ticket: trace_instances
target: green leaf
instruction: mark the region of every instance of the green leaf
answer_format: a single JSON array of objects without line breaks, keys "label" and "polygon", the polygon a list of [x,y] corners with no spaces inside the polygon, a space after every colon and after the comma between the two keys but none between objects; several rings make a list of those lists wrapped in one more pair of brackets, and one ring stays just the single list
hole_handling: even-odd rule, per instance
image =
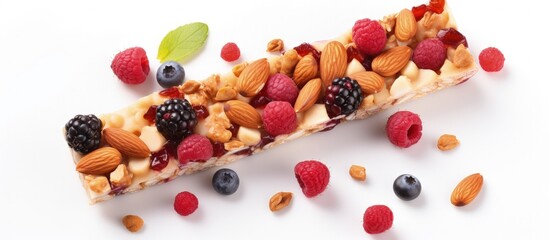
[{"label": "green leaf", "polygon": [[208,36],[208,25],[200,22],[195,22],[181,26],[169,32],[163,39],[159,47],[157,58],[162,62],[173,60],[173,61],[180,62],[187,59],[203,47]]}]

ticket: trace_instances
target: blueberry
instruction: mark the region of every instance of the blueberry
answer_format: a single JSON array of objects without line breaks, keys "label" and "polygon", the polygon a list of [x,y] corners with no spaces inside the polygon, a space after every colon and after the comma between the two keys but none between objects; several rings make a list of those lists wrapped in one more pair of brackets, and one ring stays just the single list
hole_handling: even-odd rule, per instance
[{"label": "blueberry", "polygon": [[172,61],[168,61],[160,65],[156,74],[157,82],[164,88],[168,88],[180,85],[183,83],[185,76],[185,72],[182,66],[176,62]]},{"label": "blueberry", "polygon": [[408,201],[412,200],[418,197],[421,191],[421,184],[419,180],[414,176],[409,174],[403,174],[396,178],[393,185],[393,189],[395,193],[399,198],[403,200]]},{"label": "blueberry", "polygon": [[213,188],[219,193],[225,195],[230,195],[236,192],[239,186],[239,178],[235,171],[226,168],[222,168],[217,171],[216,172],[213,176],[212,181]]}]

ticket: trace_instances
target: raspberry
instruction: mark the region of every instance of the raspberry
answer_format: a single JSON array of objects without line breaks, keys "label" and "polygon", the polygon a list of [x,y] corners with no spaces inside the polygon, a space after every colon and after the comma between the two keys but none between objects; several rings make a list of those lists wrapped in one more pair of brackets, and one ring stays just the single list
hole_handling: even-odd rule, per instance
[{"label": "raspberry", "polygon": [[213,147],[211,143],[207,137],[198,134],[194,134],[189,136],[182,140],[177,149],[177,153],[180,164],[185,164],[189,162],[203,162],[209,159],[213,156]]},{"label": "raspberry", "polygon": [[111,64],[111,68],[116,76],[125,83],[130,84],[139,84],[144,82],[146,78],[150,71],[149,62],[146,53],[144,49],[140,47],[134,47],[125,50],[117,54],[114,58]]},{"label": "raspberry", "polygon": [[183,216],[187,216],[193,213],[198,207],[198,200],[196,196],[189,192],[185,191],[177,194],[174,201],[174,209],[179,215]]},{"label": "raspberry", "polygon": [[275,74],[270,76],[266,84],[265,89],[267,97],[274,101],[284,101],[288,102],[293,105],[298,95],[299,91],[294,81],[289,77],[285,75],[280,73]]},{"label": "raspberry", "polygon": [[393,221],[393,214],[390,208],[384,205],[374,205],[367,208],[364,214],[363,219],[363,227],[366,232],[370,234],[378,234],[383,232],[391,228]]},{"label": "raspberry", "polygon": [[265,107],[263,111],[262,119],[264,127],[267,133],[272,136],[276,136],[282,134],[287,134],[291,132],[296,129],[297,125],[297,117],[295,112],[291,104],[287,102],[283,101],[273,101],[268,103]]},{"label": "raspberry", "polygon": [[423,40],[419,43],[414,51],[412,58],[413,62],[421,69],[430,69],[434,71],[438,71],[442,66],[446,58],[446,49],[444,43],[440,39],[436,38],[431,38]]},{"label": "raspberry", "polygon": [[505,59],[504,56],[499,49],[493,47],[489,47],[483,50],[482,50],[479,56],[479,61],[482,68],[487,72],[496,72],[500,71],[503,67]]},{"label": "raspberry", "polygon": [[421,120],[417,114],[407,111],[399,111],[390,116],[387,122],[386,128],[386,132],[390,142],[399,147],[407,148],[419,141],[422,135],[422,124]]},{"label": "raspberry", "polygon": [[384,29],[377,21],[373,21],[367,18],[356,21],[352,29],[352,38],[356,45],[359,50],[365,54],[370,55],[376,55],[380,53],[384,48],[387,40],[386,34]]},{"label": "raspberry", "polygon": [[318,161],[314,160],[306,160],[308,161],[303,161],[297,164],[294,169],[295,176],[303,192],[306,197],[311,198],[316,196],[323,192],[326,188],[329,182],[330,177],[330,173],[327,167],[322,163]]},{"label": "raspberry", "polygon": [[221,58],[228,62],[232,62],[238,60],[240,57],[240,52],[239,48],[235,43],[231,42],[229,42],[224,45],[221,50]]}]

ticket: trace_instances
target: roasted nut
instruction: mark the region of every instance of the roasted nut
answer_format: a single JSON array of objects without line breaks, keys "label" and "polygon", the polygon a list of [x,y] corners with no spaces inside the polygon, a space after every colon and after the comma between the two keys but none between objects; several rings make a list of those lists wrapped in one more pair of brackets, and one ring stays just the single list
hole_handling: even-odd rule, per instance
[{"label": "roasted nut", "polygon": [[459,207],[467,205],[475,199],[481,190],[483,183],[483,177],[480,173],[475,173],[465,178],[456,186],[451,195],[451,203],[454,205]]},{"label": "roasted nut", "polygon": [[223,143],[227,142],[231,139],[232,135],[231,131],[227,130],[232,126],[229,120],[224,112],[222,103],[217,103],[208,107],[209,115],[205,120],[205,125],[207,129],[207,137],[212,140],[218,142]]},{"label": "roasted nut", "polygon": [[307,110],[315,104],[319,96],[322,89],[322,81],[319,77],[315,79],[310,81],[301,89],[294,105],[294,109],[296,113],[303,112]]},{"label": "roasted nut", "polygon": [[474,63],[474,59],[473,57],[467,48],[462,44],[460,44],[456,49],[454,53],[453,60],[454,65],[459,68],[467,67],[473,64]]},{"label": "roasted nut", "polygon": [[366,170],[364,167],[357,165],[352,165],[349,170],[349,173],[352,178],[356,180],[363,181],[365,181],[366,177]]},{"label": "roasted nut", "polygon": [[229,151],[237,149],[239,149],[245,146],[246,145],[242,142],[238,140],[231,140],[231,141],[224,143],[224,146],[225,150]]},{"label": "roasted nut", "polygon": [[293,78],[297,86],[300,87],[304,86],[309,80],[314,78],[317,76],[318,72],[318,64],[314,57],[311,55],[306,55],[298,62],[296,66],[293,74]]},{"label": "roasted nut", "polygon": [[95,176],[87,175],[84,180],[88,183],[89,189],[98,194],[101,194],[110,191],[110,186],[108,180],[105,176]]},{"label": "roasted nut", "polygon": [[110,174],[110,178],[111,184],[115,187],[123,186],[127,186],[131,185],[132,179],[132,174],[129,173],[126,167],[127,166],[123,164],[119,164],[117,168],[112,172]]},{"label": "roasted nut", "polygon": [[273,52],[282,51],[284,48],[284,41],[283,43],[282,39],[272,39],[267,45],[267,52]]},{"label": "roasted nut", "polygon": [[384,16],[383,20],[378,21],[380,24],[385,30],[388,33],[393,31],[396,21],[396,14],[390,14],[392,15]]},{"label": "roasted nut", "polygon": [[181,87],[181,91],[182,91],[186,94],[191,94],[197,92],[201,85],[199,82],[192,80],[187,80]]},{"label": "roasted nut", "polygon": [[237,77],[239,77],[242,72],[248,65],[248,63],[247,62],[243,62],[239,64],[234,66],[232,69],[233,74]]},{"label": "roasted nut", "polygon": [[457,139],[455,135],[445,134],[441,136],[440,136],[438,140],[437,146],[440,150],[445,151],[453,149],[459,145],[460,143],[458,139]]},{"label": "roasted nut", "polygon": [[396,39],[402,42],[405,42],[409,40],[415,36],[417,29],[417,23],[413,13],[410,10],[406,9],[402,9],[404,10],[401,10],[396,19],[396,23],[395,32]]},{"label": "roasted nut", "polygon": [[216,101],[226,101],[231,100],[236,98],[238,94],[235,89],[234,89],[231,87],[223,87],[218,90],[216,95],[215,98]]},{"label": "roasted nut", "polygon": [[292,76],[295,68],[300,59],[300,57],[295,49],[291,49],[287,51],[286,51],[282,57],[280,62],[281,64],[280,73],[290,76]]},{"label": "roasted nut", "polygon": [[282,209],[289,205],[292,199],[293,194],[290,192],[278,192],[270,198],[269,205],[270,210],[274,212]]},{"label": "roasted nut", "polygon": [[269,63],[266,58],[262,58],[255,61],[249,64],[242,72],[239,76],[237,83],[237,88],[240,94],[245,97],[252,97],[256,95],[263,87],[268,79],[270,74],[270,67]]},{"label": "roasted nut", "polygon": [[125,215],[127,216],[123,217],[122,221],[127,230],[131,232],[136,232],[140,230],[143,227],[144,223],[143,219],[138,216],[134,215]]}]

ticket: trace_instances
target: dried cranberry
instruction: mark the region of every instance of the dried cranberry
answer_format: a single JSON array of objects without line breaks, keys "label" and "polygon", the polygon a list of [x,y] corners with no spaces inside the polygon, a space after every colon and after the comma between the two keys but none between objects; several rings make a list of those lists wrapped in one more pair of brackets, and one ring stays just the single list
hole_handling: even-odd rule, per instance
[{"label": "dried cranberry", "polygon": [[196,105],[198,106],[193,106],[193,108],[195,111],[196,115],[198,119],[204,119],[208,117],[209,116],[209,112],[207,108],[205,106],[201,105]]},{"label": "dried cranberry", "polygon": [[262,90],[250,100],[250,105],[254,107],[255,108],[263,108],[267,103],[271,102],[271,99],[267,97],[265,92],[266,91]]},{"label": "dried cranberry", "polygon": [[173,98],[182,98],[184,97],[183,93],[181,93],[177,87],[174,87],[170,88],[163,90],[159,92],[159,95],[166,97]]},{"label": "dried cranberry", "polygon": [[231,132],[232,136],[232,137],[236,137],[239,130],[239,128],[240,126],[236,124],[231,124],[231,125],[228,130]]},{"label": "dried cranberry", "polygon": [[113,195],[117,196],[123,194],[123,191],[128,187],[126,186],[120,186],[112,188],[110,192],[109,191],[109,195]]},{"label": "dried cranberry", "polygon": [[168,165],[170,157],[176,158],[177,154],[176,150],[177,148],[177,143],[168,140],[160,150],[151,154],[151,161],[150,168],[156,171],[160,171],[166,167]]},{"label": "dried cranberry", "polygon": [[318,63],[320,59],[320,52],[313,47],[313,46],[308,43],[303,43],[296,47],[294,47],[294,48],[301,57],[308,55],[310,53],[312,53],[313,57],[315,58]]},{"label": "dried cranberry", "polygon": [[468,47],[468,44],[466,39],[465,36],[455,29],[454,28],[450,28],[448,29],[442,29],[437,33],[437,37],[446,45],[456,48],[461,44],[462,44],[466,47]]},{"label": "dried cranberry", "polygon": [[353,46],[351,46],[346,49],[347,54],[347,63],[351,62],[354,59],[362,63],[364,60],[364,56],[360,53],[356,47]]},{"label": "dried cranberry", "polygon": [[227,151],[224,147],[224,143],[218,142],[214,142],[212,143],[213,151],[213,157],[220,157],[224,155]]},{"label": "dried cranberry", "polygon": [[262,136],[260,142],[256,145],[258,148],[262,148],[266,145],[274,141],[275,139],[276,138],[272,136],[267,134],[262,134]]},{"label": "dried cranberry", "polygon": [[372,71],[372,67],[373,57],[369,56],[367,56],[362,62],[362,66],[368,71]]},{"label": "dried cranberry", "polygon": [[147,120],[150,124],[154,123],[155,121],[156,110],[158,106],[156,105],[151,105],[147,111],[143,116],[143,118]]},{"label": "dried cranberry", "polygon": [[420,21],[423,17],[427,11],[428,10],[428,6],[424,4],[414,7],[412,7],[412,13],[414,14],[416,21]]},{"label": "dried cranberry", "polygon": [[252,150],[252,149],[248,147],[249,148],[246,148],[234,153],[234,154],[239,155],[244,155],[248,156],[251,155],[253,151]]},{"label": "dried cranberry", "polygon": [[445,1],[446,0],[430,0],[429,4],[428,9],[429,10],[438,14],[440,14],[444,11]]},{"label": "dried cranberry", "polygon": [[340,119],[334,119],[330,120],[330,121],[326,123],[326,128],[325,128],[320,132],[324,132],[329,131],[336,127],[341,121]]}]

